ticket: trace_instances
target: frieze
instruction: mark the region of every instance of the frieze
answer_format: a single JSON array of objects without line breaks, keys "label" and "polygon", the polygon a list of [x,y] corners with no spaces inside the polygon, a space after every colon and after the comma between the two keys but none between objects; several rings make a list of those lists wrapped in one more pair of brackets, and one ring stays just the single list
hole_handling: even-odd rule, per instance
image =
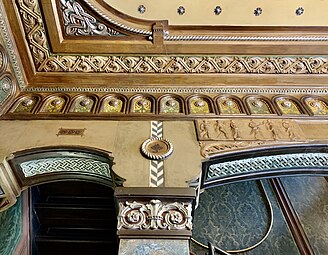
[{"label": "frieze", "polygon": [[157,199],[153,199],[148,202],[136,202],[138,201],[128,202],[129,201],[119,203],[118,223],[118,230],[126,229],[130,230],[192,230],[192,206],[191,202],[175,202],[171,203],[162,201]]},{"label": "frieze", "polygon": [[[199,122],[197,126],[200,140],[295,140],[299,139],[293,136],[291,130],[296,128],[289,127],[288,119],[278,124],[276,120],[266,120],[276,118],[277,116],[298,118],[311,117],[321,118],[328,115],[327,99],[323,97],[307,95],[294,97],[287,95],[254,95],[208,94],[167,94],[154,95],[143,93],[134,94],[126,93],[113,93],[105,94],[99,93],[88,93],[74,94],[54,93],[50,94],[42,93],[22,93],[12,103],[4,118],[19,118],[26,114],[30,114],[32,118],[41,118],[64,117],[68,115],[75,118],[91,115],[103,118],[116,118],[124,116],[134,117],[139,116],[151,117],[158,116],[164,116],[168,118],[191,118],[195,119],[206,118],[201,126]],[[211,119],[216,116],[227,117],[252,118],[247,123],[241,123],[252,131],[248,136],[239,137],[238,128],[231,120],[229,124],[225,121],[213,123]],[[284,130],[288,133],[288,137],[279,134]],[[228,132],[236,132],[232,137]],[[209,134],[205,133],[207,128],[209,128]]]},{"label": "frieze", "polygon": [[296,141],[305,140],[305,137],[300,127],[295,121],[288,119],[209,119],[205,120],[196,120],[197,137],[199,141]]}]

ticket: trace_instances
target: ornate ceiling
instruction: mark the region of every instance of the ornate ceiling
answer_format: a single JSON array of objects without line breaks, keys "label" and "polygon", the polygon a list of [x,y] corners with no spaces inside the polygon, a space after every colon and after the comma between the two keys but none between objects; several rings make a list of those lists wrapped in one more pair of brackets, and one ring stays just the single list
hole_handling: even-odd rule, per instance
[{"label": "ornate ceiling", "polygon": [[215,1],[193,2],[183,1],[177,5],[173,0],[157,4],[153,1],[131,1],[122,3],[114,0],[11,0],[1,3],[1,34],[21,89],[28,91],[80,91],[129,92],[145,92],[168,93],[190,89],[194,92],[213,90],[225,90],[230,94],[235,89],[242,89],[252,93],[259,93],[263,86],[272,93],[290,93],[294,90],[313,89],[319,93],[326,90],[328,67],[328,36],[324,18],[320,18],[328,1],[321,1],[315,5],[305,0],[301,4],[296,1],[277,1],[268,4],[253,0],[245,6],[238,7],[237,1],[221,1],[219,5]]}]

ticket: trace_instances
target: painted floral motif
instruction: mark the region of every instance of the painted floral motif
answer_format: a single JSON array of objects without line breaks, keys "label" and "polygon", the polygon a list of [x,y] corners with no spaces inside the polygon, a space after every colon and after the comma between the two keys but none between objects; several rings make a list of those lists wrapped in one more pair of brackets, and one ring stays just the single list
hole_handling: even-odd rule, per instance
[{"label": "painted floral motif", "polygon": [[95,103],[93,99],[90,97],[80,97],[75,100],[74,106],[72,110],[74,112],[91,112],[94,104]]},{"label": "painted floral motif", "polygon": [[16,113],[28,112],[32,112],[37,102],[36,98],[32,97],[26,97],[22,99],[21,99],[14,111]]}]

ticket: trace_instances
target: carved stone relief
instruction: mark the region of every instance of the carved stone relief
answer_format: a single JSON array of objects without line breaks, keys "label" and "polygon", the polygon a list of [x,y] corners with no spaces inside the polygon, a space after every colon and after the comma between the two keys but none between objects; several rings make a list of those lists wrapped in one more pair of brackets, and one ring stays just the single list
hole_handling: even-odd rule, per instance
[{"label": "carved stone relief", "polygon": [[161,201],[161,200],[154,199],[147,202],[119,202],[118,226],[118,230],[124,229],[141,230],[145,229],[160,230],[192,230],[192,218],[191,214],[192,210],[192,203],[175,202],[171,203]]},{"label": "carved stone relief", "polygon": [[209,119],[207,120],[196,120],[196,125],[198,140],[201,141],[278,141],[295,141],[304,140],[305,137],[302,131],[296,122],[292,120],[282,119]]}]

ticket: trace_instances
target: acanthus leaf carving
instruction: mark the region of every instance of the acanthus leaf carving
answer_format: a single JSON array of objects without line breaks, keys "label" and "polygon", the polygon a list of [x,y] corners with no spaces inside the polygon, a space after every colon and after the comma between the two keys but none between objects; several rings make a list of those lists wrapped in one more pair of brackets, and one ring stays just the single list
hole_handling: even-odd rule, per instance
[{"label": "acanthus leaf carving", "polygon": [[177,202],[169,203],[163,202],[157,199],[152,199],[149,203],[135,202],[120,202],[119,204],[118,225],[117,230],[125,229],[140,230],[145,230],[149,229],[154,230],[192,230],[192,217],[191,215],[192,207],[191,203]]}]

